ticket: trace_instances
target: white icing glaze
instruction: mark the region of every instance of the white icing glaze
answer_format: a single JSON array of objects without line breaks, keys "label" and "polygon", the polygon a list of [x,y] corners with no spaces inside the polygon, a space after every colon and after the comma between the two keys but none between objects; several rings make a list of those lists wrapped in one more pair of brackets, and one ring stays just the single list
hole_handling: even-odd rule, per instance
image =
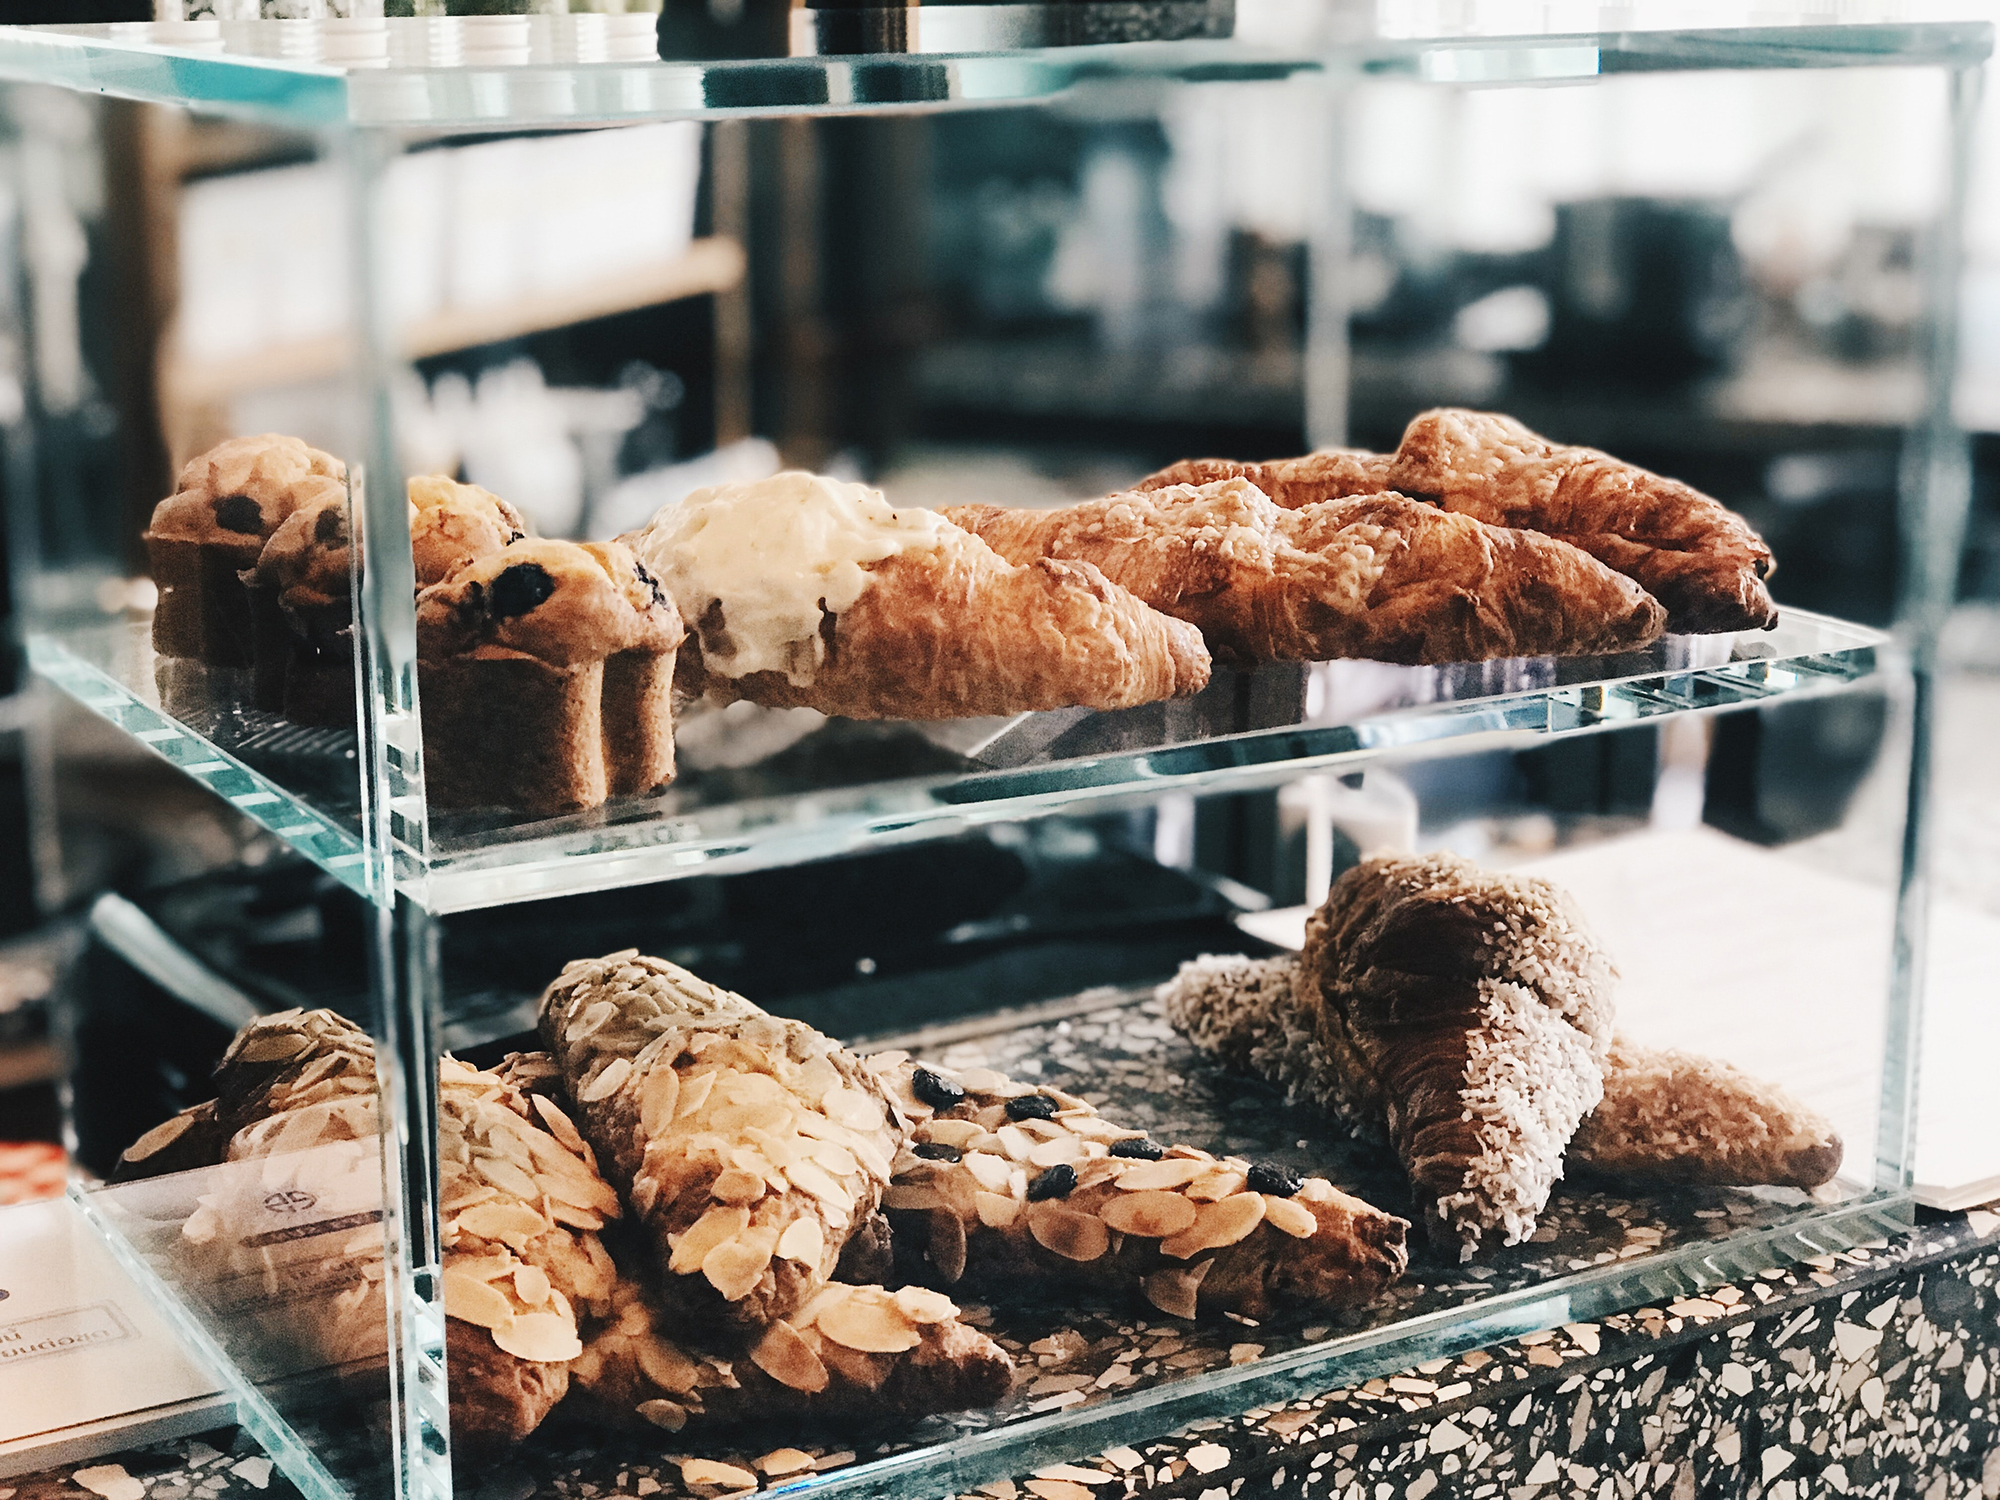
[{"label": "white icing glaze", "polygon": [[[735,679],[759,671],[783,671],[796,686],[810,684],[824,656],[822,612],[838,614],[852,606],[871,583],[866,566],[907,551],[937,548],[947,524],[939,513],[919,508],[894,509],[878,489],[789,470],[764,480],[702,489],[663,509],[629,543],[673,598],[690,627],[700,632],[705,669]],[[719,600],[722,630],[714,630],[711,608]]]}]

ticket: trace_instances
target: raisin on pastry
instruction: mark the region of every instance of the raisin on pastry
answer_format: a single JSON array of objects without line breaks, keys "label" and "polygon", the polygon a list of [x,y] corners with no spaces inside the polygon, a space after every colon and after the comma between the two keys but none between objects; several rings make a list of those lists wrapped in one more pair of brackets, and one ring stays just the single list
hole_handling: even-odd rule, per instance
[{"label": "raisin on pastry", "polygon": [[678,612],[644,567],[621,545],[523,539],[472,561],[420,595],[416,617],[427,795],[435,806],[499,806],[543,816],[595,807],[611,796],[645,794],[674,777],[671,701],[675,655],[684,634]]}]

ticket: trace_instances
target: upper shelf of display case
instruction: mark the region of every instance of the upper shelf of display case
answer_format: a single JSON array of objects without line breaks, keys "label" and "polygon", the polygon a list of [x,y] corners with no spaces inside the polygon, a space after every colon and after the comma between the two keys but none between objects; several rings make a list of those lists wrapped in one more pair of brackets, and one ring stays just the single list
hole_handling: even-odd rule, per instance
[{"label": "upper shelf of display case", "polygon": [[34,82],[304,128],[342,126],[464,131],[676,118],[946,108],[1044,100],[1095,80],[1209,81],[1384,74],[1462,85],[1528,84],[1657,71],[1977,65],[1991,52],[1993,26],[1981,19],[1662,27],[1713,7],[1637,7],[1549,6],[1550,28],[1488,35],[1473,23],[1454,31],[1398,21],[1402,7],[1385,1],[1364,19],[1340,0],[1166,0],[1142,6],[1111,0],[1067,0],[1053,4],[969,4],[790,10],[789,56],[702,58],[655,57],[654,16],[588,14],[0,27],[0,81]]}]

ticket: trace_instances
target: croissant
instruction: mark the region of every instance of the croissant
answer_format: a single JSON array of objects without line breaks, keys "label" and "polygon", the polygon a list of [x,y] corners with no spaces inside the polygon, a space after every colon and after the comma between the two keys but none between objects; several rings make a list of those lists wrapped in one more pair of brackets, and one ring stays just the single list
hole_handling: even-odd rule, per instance
[{"label": "croissant", "polygon": [[[1578,1126],[1565,1155],[1565,1167],[1641,1185],[1674,1184],[1815,1187],[1832,1178],[1842,1158],[1842,1142],[1825,1120],[1782,1090],[1722,1062],[1681,1051],[1648,1048],[1616,1034],[1603,1064],[1603,1098]],[[1186,963],[1157,993],[1169,1020],[1202,1052],[1227,1068],[1265,1078],[1297,1101],[1319,1105],[1352,1124],[1368,1124],[1294,994],[1297,957],[1204,956]]]},{"label": "croissant", "polygon": [[1025,558],[1019,566],[932,511],[890,508],[879,492],[806,474],[781,474],[765,482],[698,492],[625,540],[662,580],[693,629],[681,662],[684,687],[721,703],[743,698],[770,707],[806,707],[846,717],[926,719],[1009,714],[1071,706],[1116,709],[1194,693],[1207,684],[1211,663],[1197,631],[1152,609],[1085,562]]},{"label": "croissant", "polygon": [[1602,1063],[1610,1042],[1613,969],[1566,896],[1548,882],[1524,876],[1492,874],[1452,855],[1373,858],[1344,873],[1309,922],[1294,987],[1357,1109],[1384,1123],[1392,1147],[1408,1171],[1432,1233],[1456,1239],[1468,1259],[1488,1234],[1513,1244],[1528,1237],[1562,1169],[1565,1150],[1578,1124],[1602,1097]]},{"label": "croissant", "polygon": [[1244,661],[1356,657],[1415,664],[1557,654],[1597,654],[1633,649],[1658,636],[1665,614],[1639,587],[1574,548],[1535,533],[1488,526],[1391,493],[1282,510],[1250,482],[1241,478],[1119,495],[1047,512],[970,505],[946,512],[1012,562],[1054,558],[1097,565],[1110,580],[1157,609],[1198,626],[1216,653]]},{"label": "croissant", "polygon": [[1775,567],[1770,549],[1743,518],[1701,492],[1593,449],[1553,444],[1507,416],[1443,407],[1414,418],[1394,455],[1334,448],[1288,460],[1243,464],[1222,460],[1186,460],[1140,481],[1139,489],[1152,489],[1235,473],[1250,478],[1286,508],[1392,489],[1491,524],[1534,530],[1569,542],[1638,582],[1666,607],[1670,631],[1695,634],[1772,627],[1778,614],[1764,582]]}]

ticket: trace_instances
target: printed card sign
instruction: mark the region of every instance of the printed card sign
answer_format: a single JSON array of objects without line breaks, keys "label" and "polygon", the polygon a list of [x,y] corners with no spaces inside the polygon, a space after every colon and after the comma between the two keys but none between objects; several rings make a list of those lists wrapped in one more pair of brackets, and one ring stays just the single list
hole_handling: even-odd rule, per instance
[{"label": "printed card sign", "polygon": [[233,1405],[216,1378],[195,1359],[69,1200],[57,1199],[0,1209],[0,1476],[16,1474],[226,1424],[233,1419]]}]

